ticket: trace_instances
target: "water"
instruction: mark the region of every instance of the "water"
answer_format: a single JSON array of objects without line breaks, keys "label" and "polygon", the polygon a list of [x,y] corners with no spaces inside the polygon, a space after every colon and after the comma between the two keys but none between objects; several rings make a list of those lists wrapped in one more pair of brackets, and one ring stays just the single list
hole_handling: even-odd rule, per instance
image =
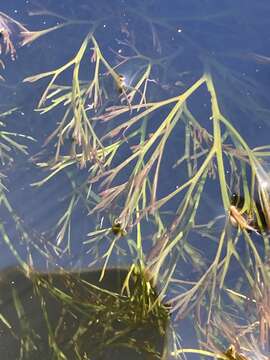
[{"label": "water", "polygon": [[[219,356],[236,360],[241,356],[250,359],[269,357],[269,254],[268,223],[269,201],[268,183],[269,141],[268,130],[269,104],[268,97],[270,61],[268,28],[270,7],[267,1],[147,1],[57,1],[36,2],[15,0],[0,7],[1,55],[0,74],[5,80],[0,83],[0,152],[2,163],[0,197],[1,263],[2,271],[1,326],[3,359],[35,359],[105,359],[113,348],[115,358],[169,359],[184,356],[190,358]],[[129,271],[132,281],[121,296],[121,290]],[[241,198],[231,209],[233,192]],[[35,309],[31,314],[30,298]],[[85,293],[85,286],[94,289]]]}]

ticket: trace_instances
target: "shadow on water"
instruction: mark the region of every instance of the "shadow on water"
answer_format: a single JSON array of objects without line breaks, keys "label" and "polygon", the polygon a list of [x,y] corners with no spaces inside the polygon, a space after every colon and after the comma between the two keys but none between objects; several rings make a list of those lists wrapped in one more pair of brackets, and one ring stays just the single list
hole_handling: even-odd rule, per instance
[{"label": "shadow on water", "polygon": [[131,281],[130,291],[135,295],[130,297],[119,295],[128,271],[121,269],[108,269],[102,282],[99,282],[100,271],[87,271],[80,273],[61,272],[49,273],[34,273],[27,276],[19,268],[13,267],[1,272],[0,279],[1,304],[0,309],[1,315],[0,328],[1,350],[1,360],[20,359],[86,359],[128,359],[132,360],[141,359],[157,359],[162,353],[165,342],[165,334],[169,319],[167,310],[163,306],[145,316],[144,304],[136,296],[134,291],[140,279],[135,277]]}]

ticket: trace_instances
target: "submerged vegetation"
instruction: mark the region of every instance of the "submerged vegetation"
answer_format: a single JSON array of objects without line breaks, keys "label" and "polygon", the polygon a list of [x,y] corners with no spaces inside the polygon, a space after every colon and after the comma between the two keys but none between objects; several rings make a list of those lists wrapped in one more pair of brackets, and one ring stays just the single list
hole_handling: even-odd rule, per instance
[{"label": "submerged vegetation", "polygon": [[[269,331],[270,323],[269,294],[270,274],[269,270],[270,184],[267,169],[270,153],[270,144],[259,143],[260,136],[250,141],[239,119],[256,129],[257,121],[266,122],[269,111],[266,98],[254,77],[242,76],[221,53],[210,51],[207,43],[198,42],[191,32],[179,27],[179,21],[185,24],[203,22],[215,27],[217,23],[227,28],[235,16],[242,17],[235,7],[209,11],[205,16],[193,14],[179,19],[151,16],[151,1],[125,8],[124,15],[102,5],[89,19],[74,19],[40,7],[29,13],[33,16],[43,16],[57,20],[57,24],[40,31],[31,31],[19,22],[0,12],[1,67],[4,81],[5,57],[16,60],[16,48],[27,45],[59,29],[59,41],[67,41],[68,52],[47,68],[42,64],[40,73],[32,74],[30,68],[21,86],[32,87],[40,92],[34,116],[45,124],[37,133],[22,134],[8,129],[6,119],[16,115],[16,108],[0,115],[0,158],[3,164],[0,176],[1,219],[0,230],[2,241],[16,259],[22,271],[19,275],[31,290],[41,313],[46,331],[34,327],[21,294],[14,288],[9,290],[18,319],[16,325],[11,323],[8,312],[0,310],[1,325],[16,340],[21,360],[29,358],[46,345],[54,359],[68,359],[67,352],[75,359],[104,359],[109,347],[133,348],[138,354],[161,359],[178,357],[190,353],[227,360],[238,360],[269,357]],[[9,199],[8,183],[18,152],[23,154],[34,173],[27,188],[31,196],[44,192],[53,206],[58,208],[48,227],[31,228],[27,213],[22,216]],[[78,249],[87,257],[88,270],[98,269],[100,284],[83,279],[83,274],[70,272],[61,265],[61,260],[76,257]],[[116,290],[103,287],[103,281],[115,265],[126,267],[125,276]],[[193,348],[186,348],[175,328],[182,322],[189,324],[197,338]],[[266,61],[267,56],[241,51],[226,55],[243,61]],[[164,340],[166,329],[171,336],[159,348],[153,338],[144,342],[143,335],[149,328],[154,327],[154,333]],[[58,324],[49,312],[52,307],[51,300],[59,305]],[[105,40],[106,27],[116,34],[113,42]],[[50,196],[51,186],[58,183],[59,197]],[[39,147],[31,147],[36,136],[44,143]],[[11,272],[3,276],[3,288],[10,280]],[[85,341],[91,341],[92,353],[84,349]],[[135,23],[146,35],[140,40]],[[68,325],[72,331],[61,338]],[[84,230],[78,229],[78,218],[83,226]],[[194,62],[189,67],[188,60],[191,56]],[[47,273],[39,272],[44,265]],[[170,312],[172,326],[168,326]]]},{"label": "submerged vegetation", "polygon": [[[6,270],[0,284],[4,305],[1,310],[2,322],[0,323],[1,333],[5,335],[2,353],[3,358],[20,358],[37,358],[41,353],[44,358],[57,359],[117,359],[124,355],[136,360],[142,357],[155,358],[162,353],[165,340],[165,335],[168,325],[168,310],[160,304],[150,311],[151,304],[156,298],[155,292],[146,286],[137,269],[130,276],[129,297],[125,292],[121,294],[121,282],[125,279],[126,271],[118,269],[112,269],[107,272],[103,282],[98,283],[98,272],[89,272],[76,273],[61,271],[53,273],[35,273],[27,275],[17,268]],[[149,300],[148,304],[142,302],[142,297]],[[22,291],[28,294],[21,297]]]}]

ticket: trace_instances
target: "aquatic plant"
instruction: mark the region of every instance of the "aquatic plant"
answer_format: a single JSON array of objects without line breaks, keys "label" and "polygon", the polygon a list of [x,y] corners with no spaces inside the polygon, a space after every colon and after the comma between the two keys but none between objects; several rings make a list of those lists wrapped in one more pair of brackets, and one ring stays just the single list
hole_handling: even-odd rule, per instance
[{"label": "aquatic plant", "polygon": [[[211,71],[216,69],[207,58],[203,57],[204,74],[178,95],[162,100],[147,100],[150,88],[157,86],[156,81],[150,83],[153,62],[158,67],[167,59],[155,60],[140,55],[133,43],[123,42],[135,52],[135,56],[125,57],[123,63],[130,62],[138,58],[144,60],[144,64],[134,81],[134,86],[130,87],[120,83],[122,61],[117,66],[117,70],[107,62],[92,31],[84,39],[78,52],[72,60],[55,70],[29,77],[24,81],[33,82],[49,77],[50,81],[39,102],[38,109],[43,115],[60,107],[64,107],[64,114],[51,136],[46,140],[46,144],[54,138],[57,138],[55,156],[53,160],[37,164],[50,169],[51,173],[44,179],[34,185],[41,186],[58,173],[65,170],[78,162],[80,167],[87,167],[89,175],[86,181],[91,192],[96,184],[102,189],[98,203],[90,210],[91,214],[106,211],[116,205],[120,208],[116,216],[118,222],[124,230],[130,231],[145,218],[152,219],[158,227],[159,238],[147,258],[146,271],[150,279],[154,277],[154,283],[162,277],[162,270],[166,264],[164,293],[175,268],[176,258],[172,254],[176,251],[181,256],[180,248],[188,248],[187,239],[200,204],[200,200],[207,178],[217,176],[220,186],[221,196],[225,213],[229,214],[232,210],[225,169],[225,162],[233,168],[240,167],[240,187],[244,189],[245,201],[240,213],[250,212],[254,185],[254,179],[249,190],[245,166],[250,165],[251,178],[255,179],[260,156],[268,156],[268,152],[257,154],[256,149],[251,149],[232,123],[220,110],[216,88]],[[180,315],[194,307],[211,284],[212,292],[211,299],[212,303],[216,289],[217,275],[224,283],[232,255],[238,259],[239,254],[230,250],[223,259],[221,254],[228,246],[227,241],[233,241],[227,235],[228,221],[226,221],[219,238],[215,258],[195,286],[171,300]],[[185,135],[185,153],[180,156],[177,166],[182,170],[186,177],[184,182],[177,184],[176,189],[162,197],[158,198],[158,185],[160,180],[164,153],[171,136],[178,127]],[[204,85],[208,91],[211,107],[210,120],[212,131],[207,130],[195,117],[189,108],[188,102]],[[167,204],[174,201],[178,204],[175,218],[166,230],[159,214]],[[108,96],[101,78],[105,76],[115,85],[115,98],[120,97],[120,105],[108,106]],[[90,80],[80,79],[81,64],[90,49],[92,53],[91,60]],[[256,266],[260,266],[261,261],[250,235],[245,231],[250,229],[239,224],[244,233],[247,244],[256,259]],[[147,132],[147,126],[162,108],[168,114],[159,120],[158,125],[150,137]],[[72,86],[57,85],[56,80],[63,72],[72,69]],[[103,256],[105,260],[104,271],[119,236],[116,236]],[[126,181],[116,182],[121,176],[132,163],[132,168]],[[99,229],[91,233],[91,245],[94,241],[92,235],[108,234],[109,228],[103,230]],[[132,141],[131,152],[126,155],[122,153],[122,147]],[[72,137],[70,149],[64,146]],[[122,156],[121,164],[117,164],[116,157]],[[107,132],[103,124],[112,124]],[[190,153],[192,140],[194,153]],[[167,258],[171,258],[171,265],[167,263]],[[101,75],[103,65],[105,74]],[[61,154],[62,147],[66,153]]]},{"label": "aquatic plant", "polygon": [[[65,22],[49,28],[43,30],[35,31],[31,31],[25,27],[22,23],[2,12],[0,12],[0,55],[2,55],[0,58],[0,66],[5,70],[5,63],[2,57],[9,55],[13,62],[16,58],[16,49],[30,44],[37,39],[51,32],[59,29],[68,25],[70,25],[71,21],[67,19]],[[4,81],[4,76],[0,75],[0,79]]]},{"label": "aquatic plant", "polygon": [[[146,356],[150,359],[161,358],[165,341],[165,334],[168,324],[168,310],[160,303],[149,311],[145,308],[156,300],[155,290],[147,287],[137,268],[129,277],[129,294],[120,294],[121,288],[121,282],[125,277],[126,271],[116,269],[109,271],[104,282],[97,284],[98,274],[94,272],[73,273],[62,271],[51,273],[43,273],[31,272],[27,275],[15,268],[7,269],[0,283],[0,287],[5,294],[3,300],[12,295],[7,306],[1,306],[1,318],[0,327],[3,334],[10,334],[10,340],[1,355],[5,357],[11,354],[17,358],[32,358],[41,353],[45,356],[57,359],[84,359],[93,357],[97,359],[106,358],[109,353],[111,358],[116,359],[125,354],[131,356]],[[149,303],[145,305],[141,298],[148,299]],[[22,295],[21,290],[26,291],[28,296]],[[16,288],[12,288],[12,284],[19,284]],[[111,285],[112,278],[115,282]]]},{"label": "aquatic plant", "polygon": [[[160,293],[153,299],[138,286],[145,317],[165,300],[170,306],[170,311],[179,319],[190,317],[195,311],[194,322],[207,347],[200,349],[175,349],[173,355],[191,352],[223,359],[236,358],[246,345],[240,346],[235,339],[238,327],[234,325],[231,333],[225,329],[227,318],[223,313],[224,297],[228,296],[234,307],[235,296],[248,301],[247,291],[255,290],[254,301],[267,309],[254,317],[263,316],[264,332],[260,337],[261,344],[268,333],[268,308],[260,296],[265,290],[270,276],[265,262],[269,255],[268,232],[269,228],[269,182],[265,164],[270,154],[270,145],[250,145],[238,128],[236,119],[243,114],[256,114],[257,109],[263,119],[262,98],[253,97],[247,102],[240,89],[244,87],[251,93],[258,87],[253,78],[244,79],[219,58],[212,56],[207,49],[175,26],[175,20],[150,16],[147,11],[139,12],[135,8],[126,10],[149,30],[144,40],[151,50],[145,48],[137,37],[117,15],[109,13],[94,21],[74,20],[59,16],[63,23],[42,32],[18,31],[24,38],[21,45],[28,43],[42,35],[61,27],[80,25],[85,29],[82,38],[75,36],[72,58],[54,69],[28,76],[23,82],[33,84],[39,81],[48,82],[40,96],[36,110],[45,120],[53,117],[54,129],[45,139],[43,153],[30,158],[39,168],[46,171],[46,176],[31,184],[37,188],[45,187],[59,176],[66,177],[70,186],[64,199],[65,209],[50,232],[57,254],[72,254],[73,215],[77,212],[86,219],[95,219],[82,243],[89,256],[89,264],[101,267],[100,280],[104,278],[114,255],[132,261],[131,268],[124,283],[129,299],[134,299],[126,283],[138,263],[144,289],[160,286]],[[116,21],[123,37],[108,48],[98,37],[105,20],[115,26]],[[209,184],[216,191],[220,213],[215,216],[210,215],[205,224],[200,224],[201,213],[207,202],[206,198],[209,194]],[[180,71],[176,62],[186,51],[195,54],[198,70],[190,76],[189,71]],[[65,358],[55,340],[46,312],[46,303],[39,293],[50,337],[51,346],[59,358]],[[180,35],[181,45],[170,45],[161,41],[159,29]],[[202,21],[214,22],[217,18],[226,23],[231,11],[208,14]],[[77,304],[73,297],[64,297],[60,299],[73,307]],[[43,9],[32,15],[59,15]],[[31,270],[24,261],[20,260],[26,273],[30,274]],[[192,268],[194,272],[178,267],[180,262]],[[167,157],[171,147],[175,148],[172,161]],[[45,287],[52,292],[58,291],[48,282]],[[226,336],[215,344],[221,330]],[[235,342],[238,347],[234,350],[225,350]],[[201,100],[203,96],[203,104],[193,108],[193,104]],[[234,203],[233,192],[241,199]],[[184,20],[191,21],[197,20],[195,15]],[[20,257],[13,247],[13,252],[18,261]],[[237,272],[236,278],[230,279],[229,275]],[[260,274],[259,283],[255,278],[255,274]],[[205,238],[210,240],[205,246]],[[163,186],[164,179],[169,181]]]},{"label": "aquatic plant", "polygon": [[6,196],[7,189],[4,184],[4,180],[6,176],[5,171],[13,165],[14,161],[14,152],[20,152],[24,154],[24,155],[28,155],[27,149],[27,145],[21,142],[21,140],[31,141],[35,140],[30,136],[6,130],[7,123],[6,125],[6,119],[14,113],[18,109],[14,108],[0,114],[0,160],[1,164],[0,181],[1,203],[5,205],[6,209],[10,209],[10,206]]}]

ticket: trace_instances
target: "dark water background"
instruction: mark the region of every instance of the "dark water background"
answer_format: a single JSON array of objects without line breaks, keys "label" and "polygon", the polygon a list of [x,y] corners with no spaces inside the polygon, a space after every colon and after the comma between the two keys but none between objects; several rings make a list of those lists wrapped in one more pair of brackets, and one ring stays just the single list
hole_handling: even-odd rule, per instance
[{"label": "dark water background", "polygon": [[[125,39],[125,34],[121,29],[124,23],[130,32],[134,33],[136,44],[142,53],[154,59],[168,55],[178,49],[179,53],[172,61],[165,64],[165,70],[153,69],[159,86],[152,97],[165,98],[181,93],[201,76],[203,72],[201,57],[206,56],[222,65],[226,71],[213,71],[213,77],[216,82],[222,111],[231,121],[251,147],[269,144],[269,95],[270,63],[260,63],[251,56],[252,52],[270,57],[270,36],[269,29],[270,5],[268,0],[228,0],[217,1],[213,0],[129,1],[88,1],[80,0],[50,1],[42,1],[42,7],[71,18],[87,20],[105,16],[96,32],[96,37],[105,56],[110,64],[116,64],[115,54],[111,51],[129,51],[116,41]],[[0,108],[7,109],[15,106],[20,108],[9,120],[8,129],[34,136],[37,142],[29,144],[30,157],[42,150],[42,144],[53,129],[57,120],[56,113],[41,116],[33,111],[46,82],[42,81],[34,85],[22,83],[23,79],[28,76],[53,69],[65,63],[75,54],[88,30],[88,25],[79,25],[61,29],[42,37],[29,46],[18,49],[16,61],[6,60],[5,83],[0,84]],[[69,179],[63,175],[58,176],[40,189],[33,188],[30,184],[41,179],[43,175],[25,156],[17,155],[14,168],[10,169],[8,179],[9,199],[29,231],[38,234],[48,231],[60,217],[68,202],[63,200],[71,190]],[[86,268],[91,261],[87,253],[87,247],[82,243],[86,235],[98,220],[94,215],[88,217],[86,211],[79,208],[74,214],[72,236],[72,251],[58,260],[58,265],[63,265],[68,268]],[[32,1],[13,0],[2,1],[0,10],[24,24],[31,30],[37,30],[57,25],[58,19],[47,16],[28,16],[28,11],[38,6]],[[175,188],[175,184],[184,178],[177,168],[172,171],[171,166],[178,160],[179,149],[184,148],[180,138],[175,134],[170,141],[167,151],[158,195],[162,196]],[[224,212],[216,180],[209,180],[203,206],[198,215],[198,223],[205,223]],[[196,92],[189,104],[197,118],[207,129],[211,129],[209,96],[204,88]],[[170,28],[156,25],[161,47],[161,54],[151,47],[150,28],[144,17],[169,20]],[[17,263],[5,243],[0,243],[1,268]],[[10,219],[3,214],[11,238],[16,242],[16,231]],[[87,174],[86,170],[78,170],[74,179],[78,184]],[[127,76],[132,75],[137,65],[135,61],[134,65],[129,64],[123,70]],[[213,255],[210,241],[205,239],[204,249],[209,248],[209,260]],[[187,331],[184,335],[187,347],[192,345],[191,335]],[[44,266],[42,258],[37,252],[35,263]],[[178,204],[172,202],[166,210],[175,211]],[[70,81],[70,74],[60,78],[63,83]],[[195,232],[191,242],[195,243],[201,239]],[[20,243],[18,248],[24,258],[24,244]],[[86,66],[81,73],[82,78],[88,75]],[[127,263],[131,260],[127,257],[119,262]],[[253,106],[252,101],[255,97],[258,107]],[[115,255],[111,262],[116,262],[120,259]],[[250,80],[257,86],[248,87]],[[174,85],[179,79],[184,85]],[[53,152],[53,148],[48,148],[48,152]],[[157,118],[162,118],[162,111]]]}]

